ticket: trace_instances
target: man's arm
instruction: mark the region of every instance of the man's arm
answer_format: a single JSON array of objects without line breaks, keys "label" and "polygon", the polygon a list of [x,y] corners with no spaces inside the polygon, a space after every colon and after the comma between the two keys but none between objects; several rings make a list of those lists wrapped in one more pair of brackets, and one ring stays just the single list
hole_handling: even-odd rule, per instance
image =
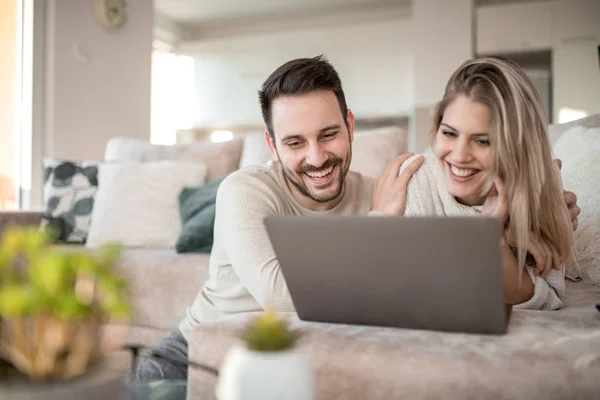
[{"label": "man's arm", "polygon": [[218,228],[225,243],[225,249],[232,267],[240,280],[249,292],[263,308],[271,306],[282,312],[294,311],[294,307],[278,262],[263,221],[264,217],[280,214],[280,205],[277,197],[267,185],[257,179],[256,182],[249,182],[236,176],[231,176],[221,184],[217,197]]}]

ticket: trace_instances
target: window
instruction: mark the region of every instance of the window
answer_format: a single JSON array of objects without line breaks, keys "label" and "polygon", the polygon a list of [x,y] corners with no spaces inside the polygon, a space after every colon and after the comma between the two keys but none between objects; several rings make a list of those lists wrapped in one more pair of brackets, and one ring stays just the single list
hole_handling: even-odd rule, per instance
[{"label": "window", "polygon": [[194,126],[195,108],[195,101],[194,58],[187,56],[179,55],[167,50],[155,49],[152,55],[151,119],[151,142],[155,144],[171,145],[176,143],[177,130],[190,129]]}]

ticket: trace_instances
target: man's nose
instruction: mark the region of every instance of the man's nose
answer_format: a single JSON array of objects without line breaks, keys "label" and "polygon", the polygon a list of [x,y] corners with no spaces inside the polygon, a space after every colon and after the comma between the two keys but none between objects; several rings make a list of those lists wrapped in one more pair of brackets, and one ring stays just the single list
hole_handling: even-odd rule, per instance
[{"label": "man's nose", "polygon": [[322,146],[318,144],[310,146],[309,152],[307,156],[306,162],[310,165],[316,167],[320,167],[324,164],[328,157]]}]

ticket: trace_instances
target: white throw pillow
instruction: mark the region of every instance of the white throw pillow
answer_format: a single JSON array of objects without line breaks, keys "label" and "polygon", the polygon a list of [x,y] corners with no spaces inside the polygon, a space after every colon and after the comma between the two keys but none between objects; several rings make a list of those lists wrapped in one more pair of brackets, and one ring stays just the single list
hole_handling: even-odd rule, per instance
[{"label": "white throw pillow", "polygon": [[206,183],[233,172],[239,168],[240,159],[242,151],[243,141],[240,137],[227,142],[217,143],[196,141],[184,144],[166,145],[156,145],[144,140],[124,137],[114,137],[108,141],[105,151],[105,161],[132,162],[148,162],[166,160],[175,160],[204,163],[207,170]]},{"label": "white throw pillow", "polygon": [[244,143],[240,163],[240,169],[253,165],[267,165],[273,159],[271,151],[265,139],[264,132],[262,133],[256,133],[248,134],[244,139]]},{"label": "white throw pillow", "polygon": [[393,159],[406,151],[406,131],[396,126],[392,126],[365,131],[355,131],[354,140],[352,146],[352,160],[350,170],[354,171],[373,178],[379,178],[385,168]]},{"label": "white throw pillow", "polygon": [[182,161],[166,160],[154,162],[142,163],[103,164],[99,166],[98,185],[91,221],[91,225],[86,244],[87,247],[96,247],[111,242],[116,242],[128,247],[174,248],[176,241],[181,229],[181,223],[179,213],[179,194],[185,186],[197,186],[205,184],[206,168],[205,164]]},{"label": "white throw pillow", "polygon": [[[578,228],[574,234],[575,246],[574,255],[581,272],[597,285],[600,285],[600,128],[588,128],[577,126],[564,132],[556,142],[553,149],[556,157],[562,159],[562,176],[564,189],[575,193],[578,198],[578,204],[581,209]],[[567,275],[576,275],[577,269],[572,265],[567,265]]]}]

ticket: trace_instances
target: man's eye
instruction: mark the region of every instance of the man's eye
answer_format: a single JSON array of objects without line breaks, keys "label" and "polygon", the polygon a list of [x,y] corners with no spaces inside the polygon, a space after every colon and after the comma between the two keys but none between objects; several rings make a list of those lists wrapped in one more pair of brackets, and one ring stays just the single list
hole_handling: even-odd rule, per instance
[{"label": "man's eye", "polygon": [[330,140],[334,138],[337,133],[338,132],[333,132],[335,133],[328,133],[324,135],[323,134],[323,139],[328,140]]},{"label": "man's eye", "polygon": [[286,145],[288,145],[288,147],[293,147],[291,148],[298,147],[300,143],[298,142],[290,142]]}]

